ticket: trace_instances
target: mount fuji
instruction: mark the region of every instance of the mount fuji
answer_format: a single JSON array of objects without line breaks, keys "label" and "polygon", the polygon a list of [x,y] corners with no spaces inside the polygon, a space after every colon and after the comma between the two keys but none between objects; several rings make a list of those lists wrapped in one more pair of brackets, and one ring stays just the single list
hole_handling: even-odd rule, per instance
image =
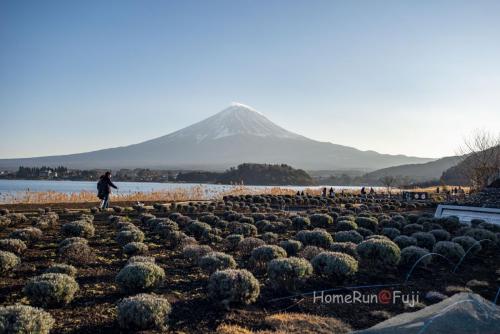
[{"label": "mount fuji", "polygon": [[368,171],[397,165],[428,162],[435,159],[383,154],[372,151],[362,151],[351,147],[313,140],[287,130],[273,123],[262,114],[250,107],[239,103],[233,103],[231,106],[208,118],[185,128],[164,136],[133,145],[76,154],[16,159],[0,159],[0,168],[9,168],[43,166],[61,166],[84,169],[99,168],[115,169],[124,168],[202,169],[213,170],[224,169],[244,162],[259,163],[285,163],[297,168],[312,170],[328,170],[355,169]]}]

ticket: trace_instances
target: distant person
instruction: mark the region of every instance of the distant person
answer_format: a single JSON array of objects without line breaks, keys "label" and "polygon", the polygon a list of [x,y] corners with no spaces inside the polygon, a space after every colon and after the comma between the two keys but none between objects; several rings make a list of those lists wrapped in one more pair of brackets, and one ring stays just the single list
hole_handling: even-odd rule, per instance
[{"label": "distant person", "polygon": [[104,175],[100,176],[99,180],[97,184],[98,196],[99,199],[101,199],[101,203],[100,208],[103,210],[108,208],[109,206],[109,196],[111,192],[111,188],[119,189],[118,188],[111,180],[111,176],[112,178],[111,172],[107,171]]},{"label": "distant person", "polygon": [[326,197],[327,191],[326,187],[325,186],[322,190],[322,196],[325,197]]},{"label": "distant person", "polygon": [[440,189],[439,185],[436,189],[436,193],[439,194],[440,193]]},{"label": "distant person", "polygon": [[297,191],[296,196],[300,196],[300,191]]},{"label": "distant person", "polygon": [[361,194],[363,195],[367,194],[366,193],[365,187],[362,187],[361,190]]},{"label": "distant person", "polygon": [[305,196],[304,191],[302,191],[301,194],[301,196]]},{"label": "distant person", "polygon": [[370,195],[374,195],[375,193],[375,191],[372,186],[370,189]]},{"label": "distant person", "polygon": [[335,195],[335,193],[333,187],[330,187],[329,192],[329,197],[334,197]]}]

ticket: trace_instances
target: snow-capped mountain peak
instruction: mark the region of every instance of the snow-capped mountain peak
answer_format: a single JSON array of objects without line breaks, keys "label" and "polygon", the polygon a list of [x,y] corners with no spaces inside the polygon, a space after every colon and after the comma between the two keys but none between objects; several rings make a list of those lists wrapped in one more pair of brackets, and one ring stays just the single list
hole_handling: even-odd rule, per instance
[{"label": "snow-capped mountain peak", "polygon": [[173,133],[168,137],[183,138],[194,137],[198,143],[207,140],[215,140],[226,137],[238,135],[246,135],[262,137],[287,138],[293,138],[298,139],[303,137],[297,134],[288,131],[275,124],[265,117],[263,114],[251,107],[241,103],[233,102],[229,107],[210,117],[202,121]]}]

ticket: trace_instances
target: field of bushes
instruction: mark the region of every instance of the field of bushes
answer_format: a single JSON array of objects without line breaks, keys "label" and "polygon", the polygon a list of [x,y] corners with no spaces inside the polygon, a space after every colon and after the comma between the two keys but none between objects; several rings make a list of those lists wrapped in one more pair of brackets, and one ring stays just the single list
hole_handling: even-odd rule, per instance
[{"label": "field of bushes", "polygon": [[[456,217],[433,218],[435,205],[432,201],[406,202],[396,198],[368,198],[357,195],[331,198],[289,195],[232,195],[216,201],[161,203],[146,205],[116,206],[105,211],[76,205],[33,208],[13,205],[0,207],[0,333],[113,333],[139,331],[145,332],[224,333],[344,333],[368,327],[402,312],[414,311],[459,292],[474,291],[490,301],[496,297],[500,275],[500,227],[478,220],[464,226]],[[315,303],[312,291],[333,291],[347,294],[357,289],[377,294],[382,287],[420,295],[416,306],[405,303],[375,304],[339,304]]]}]

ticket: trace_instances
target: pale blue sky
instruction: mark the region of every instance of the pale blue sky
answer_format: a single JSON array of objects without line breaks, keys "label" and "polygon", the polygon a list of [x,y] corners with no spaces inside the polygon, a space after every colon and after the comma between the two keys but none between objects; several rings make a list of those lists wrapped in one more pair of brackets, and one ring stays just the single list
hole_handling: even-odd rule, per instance
[{"label": "pale blue sky", "polygon": [[78,152],[130,144],[163,135],[212,115],[236,101],[252,106],[283,127],[312,138],[382,152],[434,157],[454,154],[463,137],[476,128],[500,131],[500,1],[297,1],[250,0],[206,1],[46,1],[0,0],[0,158],[21,157]]}]

